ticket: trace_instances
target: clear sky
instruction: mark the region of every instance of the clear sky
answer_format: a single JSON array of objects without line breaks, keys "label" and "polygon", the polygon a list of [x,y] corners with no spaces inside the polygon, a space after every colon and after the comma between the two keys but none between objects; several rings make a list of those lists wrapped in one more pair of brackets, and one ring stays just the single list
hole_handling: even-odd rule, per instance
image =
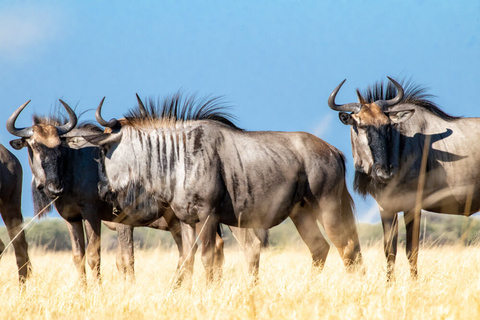
[{"label": "clear sky", "polygon": [[[0,117],[2,124],[16,108],[28,100],[33,100],[18,120],[18,126],[30,126],[33,112],[48,113],[60,98],[84,113],[80,120],[94,120],[94,109],[105,95],[104,118],[120,117],[130,108],[136,105],[135,92],[142,97],[156,97],[182,90],[188,93],[223,95],[230,104],[240,127],[250,130],[306,131],[315,134],[343,151],[347,157],[349,187],[352,193],[353,167],[348,127],[341,124],[335,112],[329,109],[326,102],[329,94],[342,79],[348,78],[336,101],[343,103],[356,101],[355,89],[365,87],[389,76],[396,78],[411,77],[416,83],[428,86],[443,110],[454,115],[480,116],[480,2],[460,0],[416,1],[346,1],[342,0],[306,1],[230,1],[55,1],[1,0],[0,5]],[[23,215],[31,217],[33,209],[30,191],[31,175],[25,150],[15,151],[8,144],[13,138],[1,124],[0,141],[21,160],[24,170]],[[364,221],[380,221],[374,200],[355,195],[359,220]]]}]

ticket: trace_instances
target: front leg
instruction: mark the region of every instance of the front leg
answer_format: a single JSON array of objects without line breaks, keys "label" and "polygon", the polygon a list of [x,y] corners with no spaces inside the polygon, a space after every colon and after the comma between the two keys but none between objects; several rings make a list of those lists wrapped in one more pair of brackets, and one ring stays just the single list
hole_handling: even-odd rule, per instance
[{"label": "front leg", "polygon": [[84,255],[85,257],[85,245],[83,223],[80,219],[80,221],[75,221],[71,222],[66,220],[66,224],[68,229],[71,241],[73,258],[74,263],[79,275],[82,282],[86,283],[85,262]]},{"label": "front leg", "polygon": [[260,260],[260,253],[262,245],[268,235],[267,230],[259,229],[249,229],[234,227],[230,227],[230,230],[241,246],[244,253],[248,268],[248,272],[253,278],[254,283],[256,283],[258,279],[259,266]]},{"label": "front leg", "polygon": [[224,241],[222,237],[222,233],[220,224],[217,224],[217,231],[215,239],[215,246],[214,261],[213,265],[214,265],[215,278],[219,280],[223,279],[222,278],[222,272],[224,261]]},{"label": "front leg", "polygon": [[5,246],[2,240],[0,238],[0,259],[1,259],[4,249],[5,251]]},{"label": "front leg", "polygon": [[215,267],[214,269],[215,258],[216,238],[218,225],[218,221],[213,215],[209,215],[204,219],[200,219],[201,230],[200,231],[199,236],[202,242],[202,260],[205,270],[206,274],[206,278],[207,284],[211,284],[213,282],[215,275]]},{"label": "front leg", "polygon": [[176,283],[181,283],[186,279],[190,279],[193,274],[194,254],[197,248],[196,242],[195,223],[191,224],[181,221],[180,223],[181,229],[181,233],[183,252],[183,259],[182,266],[179,271],[178,279],[176,279]]},{"label": "front leg", "polygon": [[117,263],[117,268],[120,272],[124,280],[128,279],[133,282],[135,281],[134,260],[134,250],[133,231],[135,227],[118,223],[116,227],[118,242],[119,246],[118,250]]},{"label": "front leg", "polygon": [[[224,241],[222,238],[222,233],[220,224],[217,224],[217,232],[215,238],[215,244],[213,264],[213,271],[215,280],[220,280],[222,277],[222,269],[224,262]],[[196,232],[199,237],[202,233],[202,229],[204,224],[200,222],[196,224]]]},{"label": "front leg", "polygon": [[93,273],[94,280],[95,278],[98,284],[100,281],[100,270],[101,260],[100,253],[101,247],[101,219],[85,219],[85,226],[87,239],[88,243],[87,248],[87,261]]},{"label": "front leg", "polygon": [[[170,231],[178,249],[179,257],[177,265],[177,273],[180,274],[182,273],[182,264],[184,260],[184,251],[182,237],[182,227],[180,222],[176,216],[167,214],[165,216],[159,219],[153,224],[151,226],[161,230],[166,230]],[[179,277],[175,280],[174,287],[179,287],[183,281],[183,277]],[[192,250],[191,255],[194,256],[196,249],[196,245]]]},{"label": "front leg", "polygon": [[418,275],[417,262],[418,258],[419,246],[420,222],[421,218],[421,212],[419,212],[417,216],[413,210],[405,214],[404,218],[406,227],[406,252],[407,256],[410,266],[410,273],[412,278],[416,279]]},{"label": "front leg", "polygon": [[397,249],[398,229],[398,217],[397,213],[385,212],[381,207],[380,211],[383,229],[384,235],[384,249],[387,262],[387,281],[395,281],[395,276],[394,272]]}]

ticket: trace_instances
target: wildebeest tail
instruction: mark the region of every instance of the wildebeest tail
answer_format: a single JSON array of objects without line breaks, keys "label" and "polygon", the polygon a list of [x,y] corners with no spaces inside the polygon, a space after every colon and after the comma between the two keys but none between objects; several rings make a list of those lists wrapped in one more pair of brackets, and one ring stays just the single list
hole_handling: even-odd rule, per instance
[{"label": "wildebeest tail", "polygon": [[356,254],[356,260],[361,261],[361,252],[359,239],[356,226],[355,209],[355,205],[353,199],[350,194],[345,183],[344,182],[344,186],[342,196],[342,201],[341,205],[342,209],[342,219],[346,228],[345,232],[348,236],[353,242],[353,249]]}]

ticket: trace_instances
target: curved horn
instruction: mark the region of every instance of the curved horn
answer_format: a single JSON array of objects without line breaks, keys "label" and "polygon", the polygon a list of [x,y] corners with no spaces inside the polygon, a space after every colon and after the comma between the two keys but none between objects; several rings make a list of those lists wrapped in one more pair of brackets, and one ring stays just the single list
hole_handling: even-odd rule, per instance
[{"label": "curved horn", "polygon": [[66,109],[69,116],[69,121],[65,124],[61,126],[57,126],[57,131],[59,135],[65,134],[72,130],[76,125],[77,123],[77,117],[74,111],[70,108],[68,104],[63,101],[64,100],[59,99],[59,100],[64,107]]},{"label": "curved horn", "polygon": [[107,122],[107,121],[102,118],[101,113],[101,109],[105,99],[105,96],[101,101],[98,107],[97,107],[95,116],[98,123],[103,126],[106,127],[112,128],[118,124],[118,120],[114,118]]},{"label": "curved horn", "polygon": [[30,102],[32,100],[29,100],[18,108],[12,114],[8,119],[6,123],[6,127],[8,131],[9,132],[13,135],[24,138],[28,138],[32,136],[33,135],[33,131],[32,127],[23,128],[19,129],[15,127],[15,123],[18,116],[22,111]]},{"label": "curved horn", "polygon": [[359,101],[360,104],[366,104],[366,102],[365,98],[364,98],[359,90],[359,89],[356,90],[357,96],[357,97]]},{"label": "curved horn", "polygon": [[344,83],[345,83],[346,79],[345,79],[333,90],[328,99],[328,104],[330,108],[336,111],[352,112],[354,113],[358,112],[361,108],[361,104],[357,103],[350,103],[342,105],[338,105],[335,103],[335,99],[338,92]]},{"label": "curved horn", "polygon": [[147,116],[147,112],[145,107],[143,103],[138,95],[138,93],[136,93],[136,96],[138,104],[139,110],[142,116]]},{"label": "curved horn", "polygon": [[387,76],[388,79],[393,83],[397,90],[397,94],[395,98],[388,100],[384,100],[376,102],[378,103],[376,104],[381,103],[382,108],[390,107],[395,105],[396,104],[397,104],[403,99],[404,95],[404,90],[400,84],[398,82],[391,78]]}]

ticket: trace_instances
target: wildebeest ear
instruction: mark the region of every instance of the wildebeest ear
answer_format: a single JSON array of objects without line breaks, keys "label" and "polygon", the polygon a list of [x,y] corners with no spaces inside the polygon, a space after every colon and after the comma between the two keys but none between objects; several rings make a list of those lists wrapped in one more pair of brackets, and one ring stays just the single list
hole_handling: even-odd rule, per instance
[{"label": "wildebeest ear", "polygon": [[83,137],[66,137],[61,139],[63,144],[71,148],[79,148],[84,147],[87,142]]},{"label": "wildebeest ear", "polygon": [[414,114],[415,110],[411,109],[413,110],[406,110],[391,112],[385,112],[393,123],[399,123],[407,120]]},{"label": "wildebeest ear", "polygon": [[15,139],[10,141],[10,145],[15,149],[18,150],[22,149],[22,148],[27,146],[25,139],[21,138],[23,139]]},{"label": "wildebeest ear", "polygon": [[83,136],[82,137],[89,142],[95,145],[102,146],[107,146],[114,143],[119,142],[122,135],[121,133],[101,133],[99,134]]},{"label": "wildebeest ear", "polygon": [[354,121],[351,115],[351,114],[344,112],[340,112],[339,114],[339,118],[342,123],[346,125],[353,125],[354,123]]}]

